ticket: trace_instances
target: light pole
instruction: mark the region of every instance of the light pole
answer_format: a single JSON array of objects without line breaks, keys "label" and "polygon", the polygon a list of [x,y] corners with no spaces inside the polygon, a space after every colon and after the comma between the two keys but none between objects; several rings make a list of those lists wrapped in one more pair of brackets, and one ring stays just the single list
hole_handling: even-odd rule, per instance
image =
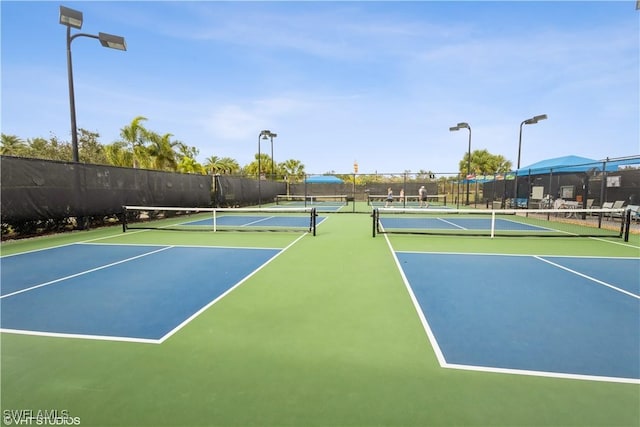
[{"label": "light pole", "polygon": [[548,119],[546,114],[541,114],[543,115],[538,115],[531,118],[525,120],[521,122],[519,130],[519,140],[518,149],[517,164],[515,181],[514,188],[515,186],[514,192],[515,191],[514,197],[517,201],[518,193],[518,171],[520,168],[521,153],[522,137],[522,130],[524,125],[535,124],[542,120]]},{"label": "light pole", "polygon": [[270,133],[271,151],[271,179],[273,182],[274,178],[274,162],[273,143],[273,139],[278,136],[276,133]]},{"label": "light pole", "polygon": [[465,122],[460,122],[456,126],[448,128],[451,131],[457,131],[464,128],[468,129],[469,133],[468,146],[467,173],[466,182],[466,205],[469,205],[469,178],[471,170],[471,128],[469,124]]},{"label": "light pole", "polygon": [[261,177],[262,179],[261,172],[261,140],[267,140],[273,135],[270,130],[262,130],[258,136],[258,207],[261,207]]},{"label": "light pole", "polygon": [[71,127],[72,151],[74,162],[79,162],[79,156],[77,130],[73,79],[71,46],[71,42],[78,37],[87,37],[99,40],[102,46],[115,49],[126,51],[126,45],[124,37],[102,33],[96,35],[81,33],[71,35],[71,28],[81,29],[83,21],[83,13],[60,5],[60,12],[59,23],[67,27],[67,37],[66,41],[67,55],[68,79],[70,105]]}]

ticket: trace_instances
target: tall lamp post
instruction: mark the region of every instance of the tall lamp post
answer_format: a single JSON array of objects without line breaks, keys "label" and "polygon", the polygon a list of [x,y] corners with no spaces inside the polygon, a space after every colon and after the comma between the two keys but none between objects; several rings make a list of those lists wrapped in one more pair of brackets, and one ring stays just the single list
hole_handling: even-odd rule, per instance
[{"label": "tall lamp post", "polygon": [[79,163],[79,155],[74,91],[72,66],[71,43],[76,37],[87,37],[99,40],[102,46],[115,49],[126,51],[126,43],[124,37],[103,33],[97,35],[82,33],[77,33],[71,36],[71,28],[81,29],[83,22],[83,13],[60,5],[60,12],[59,23],[67,27],[67,37],[66,41],[67,55],[68,79],[70,106],[72,147],[73,161]]},{"label": "tall lamp post", "polygon": [[273,180],[275,179],[274,160],[273,143],[273,139],[278,136],[276,133],[270,133],[271,151],[271,180]]},{"label": "tall lamp post", "polygon": [[519,129],[519,140],[518,149],[517,164],[515,181],[514,190],[515,192],[514,197],[517,201],[518,195],[518,171],[520,168],[522,137],[522,130],[524,125],[535,124],[542,120],[548,119],[546,114],[541,114],[543,115],[538,115],[531,118],[525,120],[521,122]]},{"label": "tall lamp post", "polygon": [[464,128],[468,129],[469,133],[468,146],[467,173],[466,184],[466,205],[469,205],[469,191],[470,193],[469,184],[469,178],[471,170],[471,128],[469,124],[465,122],[460,122],[456,126],[448,128],[451,131],[457,131]]},{"label": "tall lamp post", "polygon": [[277,135],[272,133],[270,130],[262,130],[258,136],[258,206],[261,207],[261,181],[262,177],[261,170],[261,140],[268,140],[269,138]]}]

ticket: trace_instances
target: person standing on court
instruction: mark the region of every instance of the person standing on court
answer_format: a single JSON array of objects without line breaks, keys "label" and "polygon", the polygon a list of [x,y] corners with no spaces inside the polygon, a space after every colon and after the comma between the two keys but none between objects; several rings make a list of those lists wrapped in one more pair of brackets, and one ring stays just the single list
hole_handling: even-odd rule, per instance
[{"label": "person standing on court", "polygon": [[427,192],[424,185],[420,187],[418,194],[420,203],[419,202],[419,207],[428,207],[429,205],[428,203]]},{"label": "person standing on court", "polygon": [[391,203],[392,205],[393,199],[393,192],[391,188],[392,187],[389,187],[387,193],[386,201],[385,204],[385,208],[390,206]]}]

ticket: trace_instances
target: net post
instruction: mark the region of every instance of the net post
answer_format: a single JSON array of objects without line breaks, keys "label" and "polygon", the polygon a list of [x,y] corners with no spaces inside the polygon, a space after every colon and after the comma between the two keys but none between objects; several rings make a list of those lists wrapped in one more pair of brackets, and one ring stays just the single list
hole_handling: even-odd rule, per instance
[{"label": "net post", "polygon": [[126,232],[127,228],[127,211],[126,206],[123,206],[122,221],[122,229],[123,233]]},{"label": "net post", "polygon": [[623,217],[623,223],[622,227],[624,231],[624,241],[627,242],[629,241],[629,237],[631,222],[631,209],[627,209],[624,214]]},{"label": "net post", "polygon": [[378,210],[376,207],[374,210],[373,208],[372,219],[373,217],[372,226],[372,235],[375,239],[376,235],[376,233],[378,218]]},{"label": "net post", "polygon": [[217,230],[217,214],[216,216],[217,211],[214,207],[212,214],[213,214],[213,231],[216,232]]},{"label": "net post", "polygon": [[312,235],[315,236],[316,236],[316,227],[317,223],[316,219],[317,217],[316,208],[312,208],[311,213],[311,222],[313,231]]},{"label": "net post", "polygon": [[490,238],[493,239],[495,235],[495,221],[496,211],[492,209],[491,212],[491,233]]}]

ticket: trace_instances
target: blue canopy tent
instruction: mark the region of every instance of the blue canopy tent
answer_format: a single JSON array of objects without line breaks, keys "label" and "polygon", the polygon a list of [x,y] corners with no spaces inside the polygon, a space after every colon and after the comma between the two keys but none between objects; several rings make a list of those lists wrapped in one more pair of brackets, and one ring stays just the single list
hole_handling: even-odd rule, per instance
[{"label": "blue canopy tent", "polygon": [[335,176],[331,175],[313,175],[315,176],[310,176],[306,178],[305,183],[314,184],[338,184],[343,183],[343,180]]},{"label": "blue canopy tent", "polygon": [[602,171],[604,164],[607,171],[616,171],[618,167],[618,163],[601,161],[582,157],[572,155],[544,160],[519,169],[515,172],[518,176],[539,175],[554,173],[585,173],[591,171]]}]

